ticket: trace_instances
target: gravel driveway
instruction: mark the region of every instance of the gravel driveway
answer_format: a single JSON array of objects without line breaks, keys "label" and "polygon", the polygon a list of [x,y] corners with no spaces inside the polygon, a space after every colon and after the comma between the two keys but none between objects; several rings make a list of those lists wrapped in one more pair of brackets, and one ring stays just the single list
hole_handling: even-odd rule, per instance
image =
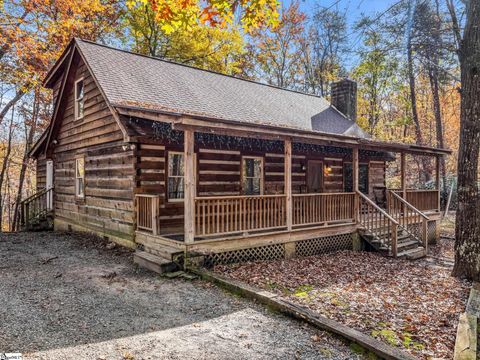
[{"label": "gravel driveway", "polygon": [[117,247],[111,249],[102,241],[89,236],[63,233],[0,234],[0,352],[22,352],[27,359],[203,359],[356,359],[360,357],[339,339],[301,323],[270,312],[264,308],[233,296],[205,282],[162,278],[133,266],[130,252]]}]

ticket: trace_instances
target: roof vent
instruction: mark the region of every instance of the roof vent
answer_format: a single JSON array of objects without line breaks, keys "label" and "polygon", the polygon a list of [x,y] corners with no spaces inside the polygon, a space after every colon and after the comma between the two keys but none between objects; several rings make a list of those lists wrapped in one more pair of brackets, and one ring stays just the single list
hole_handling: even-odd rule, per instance
[{"label": "roof vent", "polygon": [[346,78],[336,82],[332,83],[331,88],[331,104],[348,118],[353,121],[356,122],[357,104],[357,83],[354,81]]}]

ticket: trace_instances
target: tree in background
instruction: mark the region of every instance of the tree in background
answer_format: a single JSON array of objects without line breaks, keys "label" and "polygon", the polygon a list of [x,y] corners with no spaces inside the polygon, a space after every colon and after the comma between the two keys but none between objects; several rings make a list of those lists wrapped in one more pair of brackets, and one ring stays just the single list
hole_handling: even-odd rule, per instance
[{"label": "tree in background", "polygon": [[345,15],[336,10],[331,10],[317,7],[312,17],[309,22],[309,25],[301,41],[301,59],[304,75],[303,83],[304,81],[303,91],[323,96],[328,95],[330,83],[335,81],[340,77],[342,70],[342,58],[346,53],[347,42],[348,38],[347,33],[347,24]]},{"label": "tree in background", "polygon": [[254,61],[253,72],[250,77],[258,78],[263,80],[272,85],[287,88],[298,88],[302,82],[301,73],[301,43],[306,19],[305,15],[300,11],[298,2],[294,2],[288,7],[283,9],[278,26],[272,29],[264,28],[254,29],[249,39],[248,50],[250,57]]},{"label": "tree in background", "polygon": [[388,56],[388,53],[384,50],[380,32],[370,28],[366,30],[363,47],[360,51],[360,63],[352,72],[353,78],[357,81],[359,94],[358,107],[358,117],[357,122],[370,133],[381,139],[389,138],[385,132],[391,123],[385,121],[379,126],[381,120],[387,112],[388,103],[392,101],[392,97],[396,96],[400,89],[397,78],[398,66],[396,58]]},{"label": "tree in background", "polygon": [[[110,35],[120,35],[119,20],[122,14],[122,4],[115,0],[57,0],[53,2],[37,0],[20,0],[16,1],[5,1],[0,15],[0,21],[3,25],[0,29],[0,82],[5,92],[0,105],[0,122],[18,104],[17,128],[25,130],[21,133],[13,134],[14,138],[20,138],[23,143],[22,155],[18,154],[17,190],[15,195],[16,203],[13,218],[15,223],[18,203],[25,194],[24,183],[29,170],[28,153],[38,133],[44,129],[50,119],[51,109],[51,100],[50,93],[41,87],[41,83],[47,71],[61,54],[70,39],[75,35],[90,40],[97,40]],[[19,104],[20,100],[27,100]]]},{"label": "tree in background", "polygon": [[225,28],[231,26],[237,20],[246,31],[260,28],[271,27],[278,24],[279,12],[280,4],[278,0],[207,0],[201,2],[194,0],[182,0],[184,1],[170,0],[161,1],[155,0],[127,0],[127,7],[132,8],[139,6],[150,6],[155,13],[155,17],[160,25],[161,30],[167,33],[171,33],[182,28],[187,30],[195,26],[199,23],[208,25],[219,28]]},{"label": "tree in background", "polygon": [[163,28],[151,6],[148,4],[132,7],[125,13],[125,22],[128,30],[126,40],[127,44],[135,52],[165,59],[227,74],[237,74],[240,70],[244,49],[244,40],[241,31],[233,27],[223,29],[194,23],[189,29],[180,28],[175,31],[167,33]]}]

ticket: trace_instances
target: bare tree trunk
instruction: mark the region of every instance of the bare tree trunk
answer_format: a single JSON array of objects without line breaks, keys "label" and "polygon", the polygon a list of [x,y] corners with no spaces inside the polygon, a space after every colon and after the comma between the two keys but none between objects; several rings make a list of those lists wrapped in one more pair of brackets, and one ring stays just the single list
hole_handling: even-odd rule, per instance
[{"label": "bare tree trunk", "polygon": [[[416,143],[419,145],[424,145],[423,142],[422,132],[419,120],[417,106],[416,89],[414,69],[413,60],[413,51],[411,41],[411,37],[409,36],[407,47],[407,59],[408,71],[409,83],[412,117],[415,127]],[[426,182],[431,180],[431,176],[429,170],[429,166],[428,161],[425,157],[421,157],[421,170],[419,174],[419,182]]]},{"label": "bare tree trunk", "polygon": [[[436,129],[436,137],[437,147],[441,148],[445,148],[444,139],[443,128],[443,124],[441,112],[440,99],[439,93],[438,72],[438,68],[430,66],[429,71],[429,77],[431,88],[433,100],[433,106],[435,119]],[[443,182],[443,192],[446,193],[446,186],[447,182],[446,169],[445,159],[442,155],[440,158],[441,175]],[[435,62],[436,64],[439,62]]]},{"label": "bare tree trunk", "polygon": [[478,168],[480,145],[480,55],[480,30],[478,26],[480,22],[480,1],[469,1],[467,5],[467,18],[462,42],[459,51],[461,71],[461,118],[460,141],[458,164],[458,204],[456,218],[455,265],[453,271],[453,276],[469,278],[476,281],[480,280],[480,202],[478,184]]},{"label": "bare tree trunk", "polygon": [[8,113],[24,95],[25,93],[21,90],[17,90],[15,95],[11,100],[6,103],[4,107],[0,110],[0,124],[2,123],[4,118]]},{"label": "bare tree trunk", "polygon": [[12,110],[12,115],[11,120],[9,126],[9,131],[8,135],[7,146],[5,150],[5,155],[3,161],[2,167],[0,173],[0,232],[3,232],[4,205],[5,198],[3,195],[3,188],[5,177],[9,162],[9,160],[12,148],[12,141],[14,125],[14,110]]},{"label": "bare tree trunk", "polygon": [[26,140],[23,158],[22,164],[20,172],[19,179],[18,189],[15,202],[13,217],[12,228],[15,229],[17,228],[19,206],[22,199],[24,181],[28,163],[28,154],[32,145],[36,128],[37,121],[38,117],[39,97],[37,89],[35,92],[33,109],[32,114],[32,122],[30,128],[27,132]]}]

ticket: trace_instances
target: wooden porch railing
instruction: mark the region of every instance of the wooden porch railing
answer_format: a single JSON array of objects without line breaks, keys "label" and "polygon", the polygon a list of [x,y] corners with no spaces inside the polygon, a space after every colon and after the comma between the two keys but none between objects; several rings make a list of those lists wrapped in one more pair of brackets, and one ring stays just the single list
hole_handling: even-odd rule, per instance
[{"label": "wooden porch railing", "polygon": [[31,223],[37,219],[39,219],[47,215],[51,211],[53,210],[53,192],[54,188],[50,187],[42,190],[25,199],[20,202],[19,207],[19,220],[15,230],[29,229]]},{"label": "wooden porch railing", "polygon": [[[422,190],[408,189],[406,192],[406,201],[414,207],[420,211],[426,211],[433,210],[440,211],[439,194],[439,190],[432,190],[426,189]],[[397,189],[393,191],[401,197],[403,197],[402,191]]]},{"label": "wooden porch railing", "polygon": [[136,196],[136,210],[137,230],[144,230],[150,232],[154,235],[157,235],[159,230],[159,208],[160,204],[158,195],[138,194]]},{"label": "wooden porch railing", "polygon": [[[408,234],[423,244],[423,245],[427,250],[428,236],[427,232],[428,230],[428,223],[429,219],[426,215],[404,199],[394,191],[387,191],[387,211],[399,224]],[[419,232],[415,232],[415,227],[418,227]]]},{"label": "wooden porch railing", "polygon": [[396,257],[398,252],[397,240],[398,238],[398,229],[399,223],[391,216],[377,205],[365,195],[359,191],[356,192],[359,197],[359,212],[360,210],[359,218],[359,222],[365,229],[368,232],[379,240],[384,245],[390,248],[393,256]]},{"label": "wooden porch railing", "polygon": [[204,197],[196,197],[195,202],[196,211],[195,232],[195,236],[201,236],[223,234],[221,235],[249,231],[256,231],[286,227],[286,195],[280,195],[240,196]]},{"label": "wooden porch railing", "polygon": [[354,209],[355,205],[355,193],[323,193],[297,194],[293,195],[293,225],[310,225],[334,222],[345,222],[354,221],[355,217]]}]

